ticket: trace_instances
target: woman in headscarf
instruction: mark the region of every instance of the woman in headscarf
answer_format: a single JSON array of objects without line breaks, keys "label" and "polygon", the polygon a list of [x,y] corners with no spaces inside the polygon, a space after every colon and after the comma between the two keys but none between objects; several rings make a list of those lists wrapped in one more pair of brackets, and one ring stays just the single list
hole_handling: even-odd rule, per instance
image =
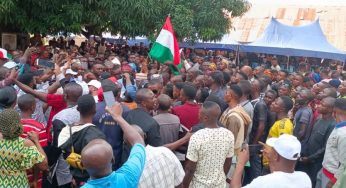
[{"label": "woman in headscarf", "polygon": [[14,187],[23,188],[29,187],[29,184],[26,171],[27,169],[31,169],[35,164],[38,169],[43,171],[48,169],[48,164],[46,156],[39,142],[37,134],[32,132],[28,133],[28,139],[24,139],[19,136],[22,134],[22,126],[20,123],[20,117],[17,111],[13,109],[5,109],[0,112],[0,130],[2,137],[0,140],[0,187]]}]

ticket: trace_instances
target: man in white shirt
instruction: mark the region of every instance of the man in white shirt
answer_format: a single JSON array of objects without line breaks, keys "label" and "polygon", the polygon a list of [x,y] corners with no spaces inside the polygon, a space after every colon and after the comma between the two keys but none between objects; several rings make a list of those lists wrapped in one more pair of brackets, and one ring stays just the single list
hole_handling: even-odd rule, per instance
[{"label": "man in white shirt", "polygon": [[199,115],[200,121],[204,124],[205,128],[193,134],[190,140],[186,156],[185,167],[185,176],[183,182],[184,187],[197,188],[207,188],[211,187],[216,188],[226,188],[226,175],[230,168],[232,157],[234,153],[234,137],[231,131],[225,128],[218,126],[218,118],[221,113],[220,107],[215,102],[207,101],[204,102]]},{"label": "man in white shirt", "polygon": [[[264,152],[263,150],[264,157],[268,158],[269,162],[269,166],[272,173],[264,176],[260,176],[255,179],[249,184],[244,187],[246,188],[289,188],[293,187],[306,188],[310,188],[312,187],[310,178],[306,173],[294,170],[296,163],[300,156],[301,149],[301,145],[298,139],[294,136],[286,134],[282,134],[279,138],[271,138],[267,140],[266,144],[264,144]],[[248,148],[244,148],[238,155],[238,163],[231,182],[231,188],[237,188],[241,187],[241,180],[243,172],[244,166],[249,159],[249,155]]]}]

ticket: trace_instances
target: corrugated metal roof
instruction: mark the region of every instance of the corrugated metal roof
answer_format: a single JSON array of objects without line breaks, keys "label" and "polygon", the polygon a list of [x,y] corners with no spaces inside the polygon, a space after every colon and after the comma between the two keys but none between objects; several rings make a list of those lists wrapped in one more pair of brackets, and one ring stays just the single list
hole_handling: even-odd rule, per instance
[{"label": "corrugated metal roof", "polygon": [[305,7],[297,5],[289,5],[275,4],[271,5],[265,4],[253,4],[248,12],[243,16],[239,18],[232,18],[233,27],[231,30],[231,34],[234,39],[243,42],[250,42],[255,40],[260,37],[268,24],[271,17],[274,17],[284,24],[297,26],[307,24],[317,19],[319,19],[323,31],[330,43],[341,50],[346,51],[346,6],[340,6],[316,5],[318,6],[309,5],[309,7]]}]

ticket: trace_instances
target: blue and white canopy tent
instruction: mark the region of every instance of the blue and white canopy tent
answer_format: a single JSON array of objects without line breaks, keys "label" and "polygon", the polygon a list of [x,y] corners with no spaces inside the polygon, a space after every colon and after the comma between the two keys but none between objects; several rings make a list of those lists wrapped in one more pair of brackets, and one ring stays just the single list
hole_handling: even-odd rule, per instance
[{"label": "blue and white canopy tent", "polygon": [[319,20],[317,20],[310,24],[301,26],[291,26],[283,24],[276,20],[277,19],[272,18],[271,21],[265,30],[262,37],[255,41],[251,43],[245,44],[239,46],[239,50],[242,52],[251,52],[272,54],[290,56],[297,56],[312,57],[330,59],[337,60],[345,63],[346,57],[346,53],[336,48],[329,43],[323,33],[320,25]]}]

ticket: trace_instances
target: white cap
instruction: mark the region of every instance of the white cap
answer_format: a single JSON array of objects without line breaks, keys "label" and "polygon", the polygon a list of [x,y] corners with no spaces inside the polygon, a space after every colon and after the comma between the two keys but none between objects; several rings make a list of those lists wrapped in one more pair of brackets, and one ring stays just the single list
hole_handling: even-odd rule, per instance
[{"label": "white cap", "polygon": [[9,69],[11,69],[17,66],[18,64],[13,61],[9,61],[3,65],[5,67]]},{"label": "white cap", "polygon": [[101,82],[100,82],[96,80],[92,80],[86,85],[91,86],[93,86],[98,89],[101,88]]},{"label": "white cap", "polygon": [[120,65],[121,64],[118,58],[116,56],[111,62],[116,65]]},{"label": "white cap", "polygon": [[67,69],[65,74],[67,75],[68,74],[75,75],[79,74],[71,69]]},{"label": "white cap", "polygon": [[274,148],[275,150],[278,154],[286,159],[291,160],[298,160],[298,159],[300,156],[301,149],[301,145],[299,141],[295,136],[286,134],[282,134],[279,138],[269,138],[266,142],[266,144]]}]

